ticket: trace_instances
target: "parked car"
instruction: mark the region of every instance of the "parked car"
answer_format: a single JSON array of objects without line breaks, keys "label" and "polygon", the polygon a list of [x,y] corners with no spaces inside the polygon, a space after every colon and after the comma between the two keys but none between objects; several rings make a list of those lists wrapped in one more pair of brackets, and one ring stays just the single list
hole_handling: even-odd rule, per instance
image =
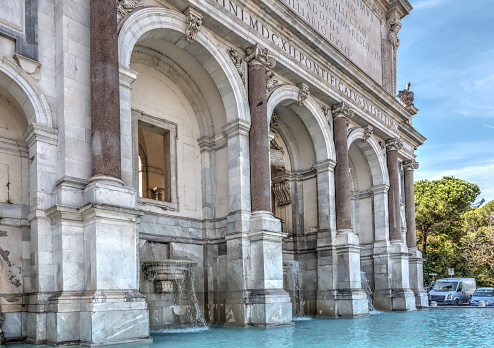
[{"label": "parked car", "polygon": [[485,305],[488,306],[494,306],[494,288],[479,288],[477,289],[476,289],[470,301],[470,305],[473,306],[478,306],[478,302],[481,301],[485,301]]},{"label": "parked car", "polygon": [[476,282],[474,278],[446,278],[444,279],[438,279],[429,293],[429,301],[435,301],[439,305],[453,305],[468,304],[476,288]]}]

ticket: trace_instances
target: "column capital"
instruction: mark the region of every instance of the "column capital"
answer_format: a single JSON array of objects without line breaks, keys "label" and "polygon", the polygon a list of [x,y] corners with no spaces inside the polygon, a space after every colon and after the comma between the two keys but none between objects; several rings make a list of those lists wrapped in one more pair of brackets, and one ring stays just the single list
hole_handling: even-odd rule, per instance
[{"label": "column capital", "polygon": [[346,102],[342,101],[331,106],[331,111],[333,118],[345,117],[346,118],[351,117],[354,111],[353,110]]},{"label": "column capital", "polygon": [[415,162],[417,161],[414,159],[409,160],[403,161],[403,166],[404,170],[411,171],[418,169],[419,165],[419,162]]},{"label": "column capital", "polygon": [[246,54],[245,61],[250,65],[262,65],[267,68],[273,68],[276,64],[276,60],[273,55],[270,54],[268,49],[263,47],[257,43],[255,45],[245,50]]},{"label": "column capital", "polygon": [[387,152],[388,151],[394,151],[392,150],[398,151],[402,149],[403,147],[403,142],[398,138],[393,138],[386,140],[385,144]]}]

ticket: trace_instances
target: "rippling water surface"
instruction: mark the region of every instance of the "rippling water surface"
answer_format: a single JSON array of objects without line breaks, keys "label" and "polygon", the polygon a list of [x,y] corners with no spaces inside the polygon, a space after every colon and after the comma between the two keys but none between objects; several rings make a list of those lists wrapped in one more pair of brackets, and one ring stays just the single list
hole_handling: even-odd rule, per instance
[{"label": "rippling water surface", "polygon": [[[170,331],[166,330],[151,332],[155,342],[118,346],[129,348],[212,347],[295,347],[299,348],[312,347],[494,347],[494,309],[465,308],[463,309],[445,309],[423,310],[412,312],[379,312],[363,318],[345,319],[324,319],[296,320],[295,325],[275,328],[249,328],[213,327],[198,329],[185,329]],[[16,348],[24,345],[15,345]]]}]

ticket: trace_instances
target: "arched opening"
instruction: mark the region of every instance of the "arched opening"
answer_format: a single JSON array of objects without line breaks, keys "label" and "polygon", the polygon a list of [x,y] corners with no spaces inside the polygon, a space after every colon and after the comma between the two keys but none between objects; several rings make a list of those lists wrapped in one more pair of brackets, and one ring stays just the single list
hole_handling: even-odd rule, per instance
[{"label": "arched opening", "polygon": [[[138,205],[143,214],[137,227],[140,239],[139,250],[141,261],[152,256],[151,250],[171,260],[185,262],[195,269],[187,274],[191,279],[197,300],[203,312],[209,303],[210,321],[224,321],[225,309],[217,304],[224,303],[224,291],[228,274],[222,270],[227,262],[224,238],[227,216],[237,209],[232,188],[237,180],[232,174],[232,156],[239,158],[229,147],[229,134],[224,129],[242,119],[248,122],[249,116],[244,85],[227,52],[219,52],[214,39],[205,28],[197,34],[193,42],[188,42],[185,36],[186,20],[184,15],[164,8],[136,10],[123,24],[119,35],[120,65],[136,77],[130,88],[121,92],[122,122],[131,124],[129,134],[122,130],[123,179],[138,191]],[[150,308],[150,326],[154,328],[177,324],[177,301],[166,297],[163,285],[160,290],[145,288],[149,303],[162,303]],[[125,157],[128,152],[132,153],[130,160],[131,168],[125,167]],[[214,238],[214,243],[203,243],[208,238]],[[153,312],[160,312],[160,316],[152,316]],[[223,291],[220,295],[215,295],[215,291]],[[141,270],[141,286],[144,278]]]},{"label": "arched opening", "polygon": [[326,211],[320,212],[321,200],[329,200],[327,196],[322,199],[319,195],[329,194],[318,192],[318,174],[315,168],[317,164],[328,160],[334,154],[328,124],[322,113],[321,107],[310,97],[303,106],[298,104],[298,88],[291,86],[283,86],[273,92],[268,101],[268,110],[271,116],[270,128],[272,137],[271,146],[271,168],[272,206],[274,216],[282,220],[284,232],[288,235],[283,244],[284,282],[285,290],[289,292],[292,302],[292,312],[294,316],[315,315],[318,284],[317,255],[316,248],[319,229],[320,214],[329,214],[329,205]]}]

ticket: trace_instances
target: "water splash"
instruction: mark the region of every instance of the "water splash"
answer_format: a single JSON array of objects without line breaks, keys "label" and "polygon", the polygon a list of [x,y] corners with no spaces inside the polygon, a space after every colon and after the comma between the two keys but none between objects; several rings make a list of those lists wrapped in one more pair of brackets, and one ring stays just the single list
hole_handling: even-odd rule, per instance
[{"label": "water splash", "polygon": [[173,309],[178,320],[177,324],[182,325],[192,326],[192,328],[203,328],[207,327],[205,319],[198,300],[196,294],[194,283],[195,275],[195,268],[189,263],[182,263],[178,262],[170,268],[186,266],[187,274],[175,281],[175,291],[174,293],[175,305]]},{"label": "water splash", "polygon": [[361,280],[362,288],[366,293],[367,294],[368,308],[369,314],[377,314],[381,312],[375,310],[373,303],[373,293],[368,281],[368,280],[365,275],[365,272],[361,271]]},{"label": "water splash", "polygon": [[284,261],[284,275],[283,280],[284,284],[284,288],[290,295],[293,304],[294,310],[293,320],[299,319],[303,320],[305,312],[305,302],[302,296],[302,280],[300,267],[298,261]]}]

